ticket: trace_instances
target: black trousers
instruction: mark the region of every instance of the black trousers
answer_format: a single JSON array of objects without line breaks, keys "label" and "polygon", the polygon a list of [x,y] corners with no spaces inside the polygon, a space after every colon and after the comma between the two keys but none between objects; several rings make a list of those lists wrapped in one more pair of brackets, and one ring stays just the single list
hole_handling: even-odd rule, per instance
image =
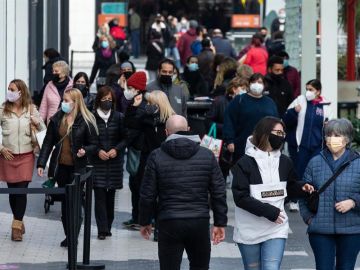
[{"label": "black trousers", "polygon": [[[12,212],[15,220],[17,220],[22,221],[24,216],[27,204],[27,194],[9,194],[9,201]],[[7,183],[8,188],[27,188],[29,183],[30,182],[21,182],[17,183]]]},{"label": "black trousers", "polygon": [[209,270],[210,255],[211,249],[210,243],[209,220],[207,219],[177,219],[175,220],[162,220],[158,221],[159,226],[158,245],[160,268],[162,270],[180,270],[183,252],[185,250],[188,256],[190,266],[190,270]]},{"label": "black trousers", "polygon": [[147,158],[148,158],[148,155],[142,153],[140,158],[140,162],[139,167],[137,173],[134,177],[130,175],[129,181],[129,185],[131,193],[132,209],[132,218],[137,224],[138,222],[139,207],[140,191],[141,185],[143,176],[144,176]]},{"label": "black trousers", "polygon": [[114,189],[98,188],[94,188],[95,202],[95,216],[98,230],[98,234],[103,233],[107,233],[111,232],[111,229],[114,218],[115,195],[116,190]]},{"label": "black trousers", "polygon": [[[71,184],[74,178],[74,166],[71,166],[59,164],[56,172],[55,179],[58,185],[58,187],[64,187],[68,184]],[[61,202],[61,218],[64,230],[65,235],[67,235],[67,213],[65,195],[60,195],[56,198],[59,198]],[[79,218],[79,226],[78,231],[80,230],[81,220],[81,211],[79,211],[80,215],[78,218]]]}]

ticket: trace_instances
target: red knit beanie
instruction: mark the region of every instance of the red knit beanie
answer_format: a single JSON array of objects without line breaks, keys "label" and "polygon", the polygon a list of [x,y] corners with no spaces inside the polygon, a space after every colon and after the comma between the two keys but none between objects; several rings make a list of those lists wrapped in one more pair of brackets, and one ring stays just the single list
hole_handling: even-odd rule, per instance
[{"label": "red knit beanie", "polygon": [[127,81],[127,86],[130,86],[140,91],[145,91],[146,85],[146,76],[145,72],[141,71],[137,72],[136,72],[132,75],[130,77]]}]

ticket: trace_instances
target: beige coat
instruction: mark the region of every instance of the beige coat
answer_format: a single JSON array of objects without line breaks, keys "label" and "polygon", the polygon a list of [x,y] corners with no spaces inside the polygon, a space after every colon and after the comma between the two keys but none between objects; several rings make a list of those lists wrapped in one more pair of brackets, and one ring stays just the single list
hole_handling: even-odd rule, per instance
[{"label": "beige coat", "polygon": [[[20,154],[27,153],[33,151],[33,147],[31,141],[30,118],[30,110],[26,111],[25,107],[23,112],[19,118],[14,112],[9,115],[5,115],[3,112],[4,108],[3,104],[0,108],[0,123],[2,131],[2,141],[0,144],[0,151],[5,147],[9,149],[13,154]],[[46,129],[46,127],[37,110],[34,105],[33,114],[34,120],[36,120],[40,123],[38,127],[39,131]]]}]

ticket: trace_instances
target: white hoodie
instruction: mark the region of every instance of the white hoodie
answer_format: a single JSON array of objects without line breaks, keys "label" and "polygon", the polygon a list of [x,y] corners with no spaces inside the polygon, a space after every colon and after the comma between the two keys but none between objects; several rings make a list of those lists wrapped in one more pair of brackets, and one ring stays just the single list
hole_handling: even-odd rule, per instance
[{"label": "white hoodie", "polygon": [[[280,238],[287,238],[289,229],[288,218],[284,209],[284,202],[287,195],[286,188],[287,182],[280,182],[279,167],[281,151],[265,152],[255,147],[250,140],[252,137],[248,137],[245,154],[254,158],[258,166],[263,184],[251,185],[250,183],[250,196],[264,203],[268,203],[282,210],[281,213],[285,218],[282,224],[277,224],[264,217],[259,217],[241,208],[237,207],[235,209],[235,224],[233,240],[238,243],[247,244],[257,244],[271,239]],[[267,197],[262,195],[263,192],[276,190],[283,190],[283,195],[281,196]]]}]

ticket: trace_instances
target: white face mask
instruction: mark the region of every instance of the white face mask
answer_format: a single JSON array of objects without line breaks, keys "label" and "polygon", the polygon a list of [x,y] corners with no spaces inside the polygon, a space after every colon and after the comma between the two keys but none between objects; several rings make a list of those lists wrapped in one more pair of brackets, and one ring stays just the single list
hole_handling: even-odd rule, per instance
[{"label": "white face mask", "polygon": [[[245,89],[241,88],[240,89],[237,93],[236,95],[240,95],[248,93],[247,92]],[[239,89],[239,88],[238,87],[238,89]]]},{"label": "white face mask", "polygon": [[7,100],[10,102],[17,102],[15,101],[19,100],[20,96],[21,96],[20,91],[13,91],[7,90]]},{"label": "white face mask", "polygon": [[251,93],[255,94],[256,95],[261,95],[264,89],[264,85],[260,83],[256,82],[255,83],[251,83],[250,85],[250,89]]},{"label": "white face mask", "polygon": [[312,91],[307,90],[305,94],[307,100],[310,101],[314,100],[316,97],[315,93]]}]

